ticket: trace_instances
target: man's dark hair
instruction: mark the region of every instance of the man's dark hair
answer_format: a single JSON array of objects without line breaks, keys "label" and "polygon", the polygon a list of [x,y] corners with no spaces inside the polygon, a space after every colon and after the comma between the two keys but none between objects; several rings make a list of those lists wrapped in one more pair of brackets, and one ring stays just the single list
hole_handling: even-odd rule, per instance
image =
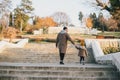
[{"label": "man's dark hair", "polygon": [[67,29],[67,27],[64,27],[63,30]]}]

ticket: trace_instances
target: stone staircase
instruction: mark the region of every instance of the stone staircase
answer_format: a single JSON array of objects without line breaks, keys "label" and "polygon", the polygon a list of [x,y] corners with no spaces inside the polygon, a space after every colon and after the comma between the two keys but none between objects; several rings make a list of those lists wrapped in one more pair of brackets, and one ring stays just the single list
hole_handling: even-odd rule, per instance
[{"label": "stone staircase", "polygon": [[[0,55],[0,62],[12,62],[25,63],[29,62],[30,63],[59,63],[59,53],[57,48],[55,48],[55,43],[46,43],[40,44],[30,43],[26,45],[25,48],[8,48],[3,51]],[[77,63],[79,62],[78,51],[72,44],[69,44],[68,47],[64,62],[67,63]],[[89,63],[94,62],[94,58],[90,55],[92,55],[91,50],[92,49],[88,49],[89,55],[86,59],[86,62]]]},{"label": "stone staircase", "polygon": [[64,62],[65,62],[65,65],[60,65],[59,62],[59,56],[58,51],[55,47],[55,43],[51,43],[37,44],[30,43],[26,45],[25,48],[10,48],[6,49],[1,53],[0,54],[0,80],[120,80],[120,76],[119,73],[115,67],[111,65],[105,65],[95,64],[91,49],[88,49],[89,55],[86,60],[86,64],[85,65],[79,64],[79,58],[77,55],[77,51],[70,43],[68,46],[67,54],[66,54]]},{"label": "stone staircase", "polygon": [[79,64],[68,64],[64,65],[54,64],[56,63],[52,64],[46,64],[48,63],[44,64],[45,63],[40,64],[28,63],[1,63],[0,66],[0,80],[120,80],[119,72],[118,72],[114,66],[106,65],[90,64],[83,65]]}]

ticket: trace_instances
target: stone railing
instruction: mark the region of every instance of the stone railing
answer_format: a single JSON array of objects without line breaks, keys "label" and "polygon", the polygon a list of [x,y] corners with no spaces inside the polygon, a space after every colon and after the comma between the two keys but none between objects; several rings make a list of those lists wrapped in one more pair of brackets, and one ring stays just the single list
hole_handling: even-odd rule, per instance
[{"label": "stone railing", "polygon": [[102,49],[106,48],[107,47],[120,47],[120,39],[98,39],[99,42]]},{"label": "stone railing", "polygon": [[0,54],[6,47],[4,41],[0,41]]},{"label": "stone railing", "polygon": [[97,41],[100,43],[101,48],[110,47],[118,47],[118,44],[120,48],[120,39],[87,39],[85,40],[86,46],[87,48],[91,48],[92,47],[91,43],[92,45],[92,42]]},{"label": "stone railing", "polygon": [[20,48],[24,47],[27,42],[28,44],[28,39],[14,39],[13,41],[17,43],[10,43],[9,44],[8,39],[3,39],[5,40],[0,41],[0,53],[6,48]]},{"label": "stone railing", "polygon": [[114,65],[116,65],[116,66],[119,70],[120,72],[120,52],[119,52],[115,54],[114,53],[112,57],[114,59],[112,60]]},{"label": "stone railing", "polygon": [[91,47],[92,45],[93,54],[96,61],[98,61],[98,57],[104,56],[104,54],[102,50],[98,41],[93,41]]},{"label": "stone railing", "polygon": [[112,47],[110,46],[116,47],[120,47],[120,39],[86,39],[85,41],[87,49],[88,48],[92,48],[94,57],[96,62],[100,64],[114,64],[120,71],[120,57],[119,59],[120,55],[120,52],[116,52],[118,53],[104,55],[103,51],[101,47],[101,46],[104,47]]}]

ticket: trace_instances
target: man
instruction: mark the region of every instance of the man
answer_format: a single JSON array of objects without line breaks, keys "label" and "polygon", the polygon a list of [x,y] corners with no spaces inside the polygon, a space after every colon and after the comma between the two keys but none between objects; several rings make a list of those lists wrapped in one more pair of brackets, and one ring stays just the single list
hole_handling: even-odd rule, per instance
[{"label": "man", "polygon": [[74,43],[71,38],[67,32],[68,32],[68,28],[66,27],[64,27],[62,31],[58,33],[56,41],[56,47],[60,48],[59,49],[60,60],[60,64],[65,64],[63,62],[65,54],[66,54],[67,44],[68,39],[74,46]]}]

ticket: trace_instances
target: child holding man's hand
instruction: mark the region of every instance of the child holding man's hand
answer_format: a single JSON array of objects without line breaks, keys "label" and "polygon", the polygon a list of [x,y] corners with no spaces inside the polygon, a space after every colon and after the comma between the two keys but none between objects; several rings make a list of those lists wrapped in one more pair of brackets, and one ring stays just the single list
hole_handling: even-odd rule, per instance
[{"label": "child holding man's hand", "polygon": [[80,58],[80,65],[82,63],[84,66],[85,62],[85,57],[88,56],[87,49],[86,50],[85,46],[79,46],[75,45],[76,49],[78,49],[79,50],[78,55]]}]

